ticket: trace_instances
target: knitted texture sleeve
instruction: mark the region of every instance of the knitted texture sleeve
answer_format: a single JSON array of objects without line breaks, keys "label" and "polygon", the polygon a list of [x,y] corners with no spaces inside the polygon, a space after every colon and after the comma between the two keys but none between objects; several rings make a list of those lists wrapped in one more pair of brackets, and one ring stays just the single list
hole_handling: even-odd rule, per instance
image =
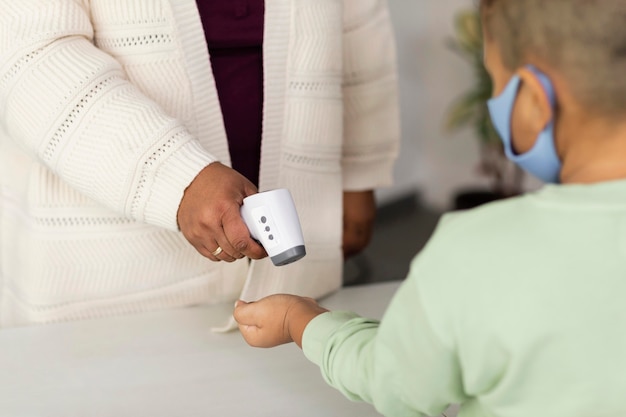
[{"label": "knitted texture sleeve", "polygon": [[173,230],[177,229],[176,214],[184,190],[202,168],[217,159],[204,150],[179,121],[173,118],[129,81],[118,61],[95,46],[93,42],[94,31],[87,1],[0,0],[0,123],[14,141],[78,191],[128,217]]},{"label": "knitted texture sleeve", "polygon": [[356,191],[390,185],[392,181],[392,167],[398,153],[400,132],[395,39],[386,0],[344,0],[344,22],[343,45],[344,71],[344,138],[343,151],[344,189]]}]

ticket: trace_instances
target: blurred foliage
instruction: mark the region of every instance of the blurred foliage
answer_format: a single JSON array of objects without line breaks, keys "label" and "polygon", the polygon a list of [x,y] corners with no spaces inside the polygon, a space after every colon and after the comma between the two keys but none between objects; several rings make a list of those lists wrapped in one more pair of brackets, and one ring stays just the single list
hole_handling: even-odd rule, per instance
[{"label": "blurred foliage", "polygon": [[455,130],[466,127],[471,127],[480,143],[481,151],[480,172],[492,179],[492,187],[494,192],[506,196],[520,194],[522,186],[522,173],[520,169],[511,165],[504,155],[502,143],[491,121],[488,108],[487,101],[491,98],[493,85],[483,61],[484,56],[483,35],[480,16],[478,8],[473,8],[456,13],[454,24],[455,34],[454,38],[448,41],[448,46],[468,63],[474,73],[474,82],[472,87],[453,102],[446,118],[446,129]]},{"label": "blurred foliage", "polygon": [[448,46],[460,56],[466,60],[473,70],[475,82],[472,88],[466,92],[454,102],[448,114],[445,127],[452,130],[468,126],[473,127],[476,135],[484,144],[501,147],[501,143],[497,133],[492,125],[487,106],[487,102],[491,96],[492,90],[492,83],[483,63],[483,48],[482,29],[478,10],[470,9],[458,13],[455,17],[455,38],[448,41]]}]

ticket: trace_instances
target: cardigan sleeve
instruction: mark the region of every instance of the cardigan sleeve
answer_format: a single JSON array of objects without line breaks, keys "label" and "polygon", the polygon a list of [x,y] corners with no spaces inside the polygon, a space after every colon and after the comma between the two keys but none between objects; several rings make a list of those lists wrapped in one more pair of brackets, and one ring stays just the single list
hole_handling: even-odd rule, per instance
[{"label": "cardigan sleeve", "polygon": [[395,39],[386,0],[344,0],[344,24],[343,43],[344,77],[343,91],[344,99],[344,136],[342,165],[344,170],[343,186],[345,190],[356,191],[391,185],[393,175],[393,165],[398,154],[400,133],[398,88]]},{"label": "cardigan sleeve", "polygon": [[130,82],[118,61],[95,46],[93,29],[87,0],[0,0],[0,123],[11,139],[18,143],[24,150],[81,193],[127,217],[173,230],[177,230],[176,215],[184,190],[203,167],[217,159],[204,150],[179,121],[174,119]]}]

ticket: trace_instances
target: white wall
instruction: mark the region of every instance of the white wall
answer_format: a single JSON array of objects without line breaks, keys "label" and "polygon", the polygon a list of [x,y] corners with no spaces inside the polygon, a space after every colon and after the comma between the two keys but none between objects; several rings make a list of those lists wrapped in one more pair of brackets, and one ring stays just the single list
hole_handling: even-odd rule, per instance
[{"label": "white wall", "polygon": [[377,195],[381,203],[395,199],[409,192],[420,191],[426,203],[438,208],[448,208],[452,194],[461,187],[487,184],[486,179],[477,174],[478,150],[477,141],[469,128],[457,133],[446,132],[443,126],[446,112],[453,101],[472,84],[472,71],[470,66],[446,46],[446,40],[454,36],[453,21],[455,13],[475,4],[474,0],[388,0],[396,30],[399,64],[403,135],[400,157],[395,168],[395,184],[392,188],[380,190]]}]

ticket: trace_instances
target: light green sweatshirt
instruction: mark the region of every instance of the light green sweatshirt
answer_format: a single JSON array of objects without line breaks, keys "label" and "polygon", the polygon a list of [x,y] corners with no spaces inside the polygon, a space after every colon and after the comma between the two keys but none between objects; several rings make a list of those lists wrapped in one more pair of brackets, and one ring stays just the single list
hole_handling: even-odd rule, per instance
[{"label": "light green sweatshirt", "polygon": [[389,416],[439,415],[450,403],[461,403],[459,417],[607,417],[626,416],[626,180],[589,185],[546,186],[538,192],[444,217],[426,248],[414,259],[409,275],[392,301],[380,324],[345,312],[326,313],[314,319],[305,329],[302,348],[309,359],[320,366],[325,379],[351,399],[371,402],[383,414]]}]

